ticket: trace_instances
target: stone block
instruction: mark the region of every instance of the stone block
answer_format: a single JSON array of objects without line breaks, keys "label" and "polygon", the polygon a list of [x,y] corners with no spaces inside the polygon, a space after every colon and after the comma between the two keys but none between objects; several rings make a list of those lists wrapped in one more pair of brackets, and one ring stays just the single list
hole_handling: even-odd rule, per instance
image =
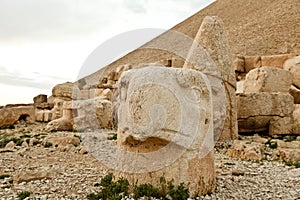
[{"label": "stone block", "polygon": [[38,103],[38,104],[43,103],[47,103],[47,95],[41,94],[33,98],[33,100],[35,104]]},{"label": "stone block", "polygon": [[300,56],[296,56],[298,57],[289,58],[291,59],[286,60],[283,66],[284,69],[290,71],[292,75],[293,84],[297,87],[300,88]]},{"label": "stone block", "polygon": [[287,93],[268,93],[263,92],[263,93],[237,94],[238,120],[239,132],[248,132],[269,131],[269,135],[280,134],[291,134],[292,132],[291,123],[292,125],[292,119],[291,119],[294,109],[293,97]]},{"label": "stone block", "polygon": [[279,92],[288,93],[292,84],[292,77],[291,73],[285,70],[276,68],[274,67],[270,67],[262,66],[264,67],[257,68],[250,71],[246,76],[246,78],[244,82],[244,93],[249,93],[268,92]]},{"label": "stone block", "polygon": [[259,56],[246,56],[244,57],[245,61],[245,72],[247,73],[253,69],[257,68],[262,66],[261,59],[261,57]]},{"label": "stone block", "polygon": [[280,55],[275,55],[261,56],[261,60],[262,66],[269,66],[283,69],[283,65],[286,60],[290,58],[291,58],[292,55],[290,54],[282,54]]},{"label": "stone block", "polygon": [[23,105],[25,106],[7,107],[5,107],[1,109],[0,110],[0,126],[6,126],[14,124],[20,120],[24,120],[28,123],[33,123],[35,120],[35,110],[33,105],[27,106]]}]

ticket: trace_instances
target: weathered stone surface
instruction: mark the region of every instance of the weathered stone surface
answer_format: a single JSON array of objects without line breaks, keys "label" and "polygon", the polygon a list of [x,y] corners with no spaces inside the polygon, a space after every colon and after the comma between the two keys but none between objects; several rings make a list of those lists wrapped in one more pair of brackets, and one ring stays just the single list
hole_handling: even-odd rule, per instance
[{"label": "weathered stone surface", "polygon": [[65,101],[62,99],[58,97],[56,97],[55,99],[54,97],[53,103],[54,105],[52,111],[51,109],[52,113],[52,120],[54,120],[62,117],[63,113],[63,105]]},{"label": "weathered stone surface", "polygon": [[109,101],[98,97],[98,98],[91,99],[82,101],[73,101],[72,104],[72,109],[77,111],[77,115],[74,119],[74,129],[76,130],[80,130],[90,128],[112,128],[113,124],[112,109],[112,103]]},{"label": "weathered stone surface", "polygon": [[288,93],[290,88],[292,84],[292,77],[291,73],[285,70],[272,67],[262,66],[264,67],[257,68],[250,71],[246,76],[246,78],[244,84],[244,93],[249,93],[268,92],[279,92]]},{"label": "weathered stone surface", "polygon": [[293,115],[293,133],[296,134],[300,134],[300,104],[295,104]]},{"label": "weathered stone surface", "polygon": [[233,64],[235,72],[242,73],[246,72],[245,71],[245,58],[242,56],[235,56],[234,61],[233,59]]},{"label": "weathered stone surface", "polygon": [[244,87],[244,81],[238,81],[237,83],[237,87],[236,94],[243,93]]},{"label": "weathered stone surface", "polygon": [[277,147],[276,156],[283,160],[283,161],[288,162],[295,162],[300,161],[300,141],[295,141],[287,142],[280,140],[273,141],[277,143]]},{"label": "weathered stone surface", "polygon": [[35,121],[35,117],[34,106],[20,106],[16,107],[5,107],[1,109],[0,110],[0,126],[5,126],[13,124],[20,120],[24,120],[28,123],[32,123]]},{"label": "weathered stone surface", "polygon": [[[46,125],[46,130],[51,131],[72,131],[73,129],[73,110],[70,108],[69,108],[68,104],[70,104],[70,101],[66,101],[63,103],[62,110],[62,115],[60,118],[53,120]],[[51,118],[53,119],[53,117]],[[52,113],[53,115],[53,112]]]},{"label": "weathered stone surface", "polygon": [[261,57],[259,56],[247,56],[243,57],[245,58],[245,70],[247,73],[253,69],[257,68],[262,66],[261,61]]},{"label": "weathered stone surface", "polygon": [[292,133],[292,114],[294,109],[293,98],[290,94],[278,93],[266,93],[239,94],[237,96],[238,116],[239,132],[244,132],[269,131],[269,135],[280,134],[288,134]]},{"label": "weathered stone surface", "polygon": [[231,157],[244,159],[247,160],[252,160],[259,161],[263,159],[264,153],[264,144],[253,142],[243,141],[239,140],[235,140],[232,146],[227,152],[226,154]]},{"label": "weathered stone surface", "polygon": [[222,79],[224,83],[226,95],[226,116],[224,124],[224,128],[219,137],[220,140],[224,140],[233,139],[237,137],[238,133],[237,124],[236,101],[235,91],[236,89],[236,81],[233,63],[232,59],[232,55],[230,51],[230,48],[227,37],[222,20],[216,16],[211,17],[205,17],[196,36],[195,41],[202,45],[202,46],[216,64],[219,71],[220,71]]},{"label": "weathered stone surface", "polygon": [[34,103],[47,103],[47,95],[41,94],[33,98]]},{"label": "weathered stone surface", "polygon": [[56,85],[52,90],[52,96],[55,97],[59,97],[64,100],[69,100],[73,99],[74,95],[75,95],[74,92],[78,92],[78,91],[74,84],[70,82],[66,82],[66,83]]},{"label": "weathered stone surface", "polygon": [[35,112],[35,120],[39,122],[43,122],[44,120],[44,111],[43,110],[39,110]]},{"label": "weathered stone surface", "polygon": [[119,96],[116,98],[119,100],[118,115],[119,122],[118,127],[118,139],[117,143],[124,151],[118,155],[116,161],[111,161],[117,172],[117,176],[127,178],[130,182],[149,183],[158,186],[160,177],[164,176],[167,181],[174,179],[174,184],[185,183],[189,183],[189,191],[192,196],[203,194],[210,192],[215,189],[215,176],[213,151],[212,112],[212,108],[211,89],[208,87],[209,83],[203,74],[195,70],[158,67],[148,67],[135,70],[131,70],[123,73],[118,86]]},{"label": "weathered stone surface", "polygon": [[279,55],[275,55],[261,56],[261,62],[262,66],[269,66],[279,68],[281,68],[282,70],[284,62],[291,57],[293,56],[290,54],[281,54]]},{"label": "weathered stone surface", "polygon": [[296,104],[300,104],[300,90],[293,85],[292,85],[289,91],[289,92],[294,98],[294,103]]},{"label": "weathered stone surface", "polygon": [[46,179],[50,179],[54,174],[55,173],[48,171],[50,170],[33,171],[29,171],[25,170],[27,171],[22,171],[16,174],[13,178],[14,182],[19,183],[24,182],[28,182],[37,180]]},{"label": "weathered stone surface", "polygon": [[300,56],[296,56],[298,57],[289,58],[291,59],[286,60],[283,66],[284,69],[290,71],[292,73],[293,79],[293,83],[296,87],[300,88]]},{"label": "weathered stone surface", "polygon": [[51,121],[52,117],[52,112],[49,110],[37,110],[35,113],[35,120],[39,122],[47,122]]},{"label": "weathered stone surface", "polygon": [[53,147],[58,147],[56,148],[62,149],[67,146],[70,145],[74,147],[79,146],[80,144],[80,139],[77,137],[72,136],[62,137],[54,137],[48,136],[50,137],[45,138],[43,142],[43,144],[44,146],[47,142],[52,144]]}]

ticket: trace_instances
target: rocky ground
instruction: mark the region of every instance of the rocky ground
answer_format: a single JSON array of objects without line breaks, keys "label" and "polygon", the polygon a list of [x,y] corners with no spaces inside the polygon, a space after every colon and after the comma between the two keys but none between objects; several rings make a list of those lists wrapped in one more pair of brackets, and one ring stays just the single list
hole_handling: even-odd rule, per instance
[{"label": "rocky ground", "polygon": [[[108,171],[101,163],[89,154],[88,154],[80,140],[80,135],[85,133],[65,132],[47,133],[44,129],[46,124],[36,124],[28,126],[24,124],[19,124],[13,129],[0,129],[0,199],[18,199],[18,194],[25,191],[31,192],[29,199],[86,199],[86,195],[92,192],[99,191],[98,182]],[[217,187],[215,192],[211,194],[196,198],[199,199],[300,199],[300,169],[297,163],[285,162],[275,156],[278,152],[276,145],[271,148],[272,142],[269,138],[253,137],[241,136],[238,141],[245,147],[250,144],[259,144],[260,151],[251,146],[258,155],[252,154],[238,155],[241,151],[236,143],[219,143],[216,149],[215,159],[217,174]],[[292,141],[287,141],[295,144],[300,144],[299,137]],[[232,151],[232,146],[236,146],[234,151]],[[105,131],[106,134],[112,131]],[[251,159],[246,159],[249,155]],[[254,142],[252,138],[256,138]],[[245,159],[238,158],[239,156]]]}]

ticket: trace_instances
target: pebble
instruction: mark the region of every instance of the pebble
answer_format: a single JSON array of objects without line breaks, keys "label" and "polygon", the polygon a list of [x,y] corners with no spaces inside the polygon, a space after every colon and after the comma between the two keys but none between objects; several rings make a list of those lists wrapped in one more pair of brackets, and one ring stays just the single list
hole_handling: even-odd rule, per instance
[{"label": "pebble", "polygon": [[[89,154],[83,154],[72,151],[61,152],[54,147],[51,152],[40,144],[35,146],[21,147],[27,149],[21,153],[25,156],[21,156],[16,152],[0,152],[0,174],[8,174],[12,177],[0,181],[0,200],[16,199],[18,192],[25,191],[31,191],[30,199],[86,199],[86,195],[93,191],[99,191],[99,182],[102,177],[107,174],[107,170],[102,164]],[[300,168],[296,168],[292,166],[287,166],[280,161],[265,160],[257,162],[247,161],[226,156],[226,144],[221,144],[216,148],[215,159],[217,177],[216,178],[216,189],[213,193],[195,198],[200,200],[205,199],[209,200],[222,199],[300,199]],[[49,179],[36,180],[28,182],[10,184],[13,176],[18,173],[24,170],[46,170],[57,171],[54,176]],[[57,134],[59,136],[71,134],[67,132],[51,133],[53,135]],[[122,198],[134,200],[132,196]],[[37,129],[35,133],[40,132]]]}]

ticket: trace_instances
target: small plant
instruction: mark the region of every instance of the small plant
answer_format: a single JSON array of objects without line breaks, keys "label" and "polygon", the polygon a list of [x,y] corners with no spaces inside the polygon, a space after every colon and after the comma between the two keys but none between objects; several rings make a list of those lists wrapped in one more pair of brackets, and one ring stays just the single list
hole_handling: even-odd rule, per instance
[{"label": "small plant", "polygon": [[168,187],[169,191],[168,193],[172,198],[174,200],[179,200],[188,199],[189,197],[189,192],[188,188],[185,187],[184,183],[180,183],[180,185],[176,187],[174,186],[172,182],[169,182],[169,189]]},{"label": "small plant", "polygon": [[23,139],[19,138],[12,138],[12,142],[13,140],[16,145],[17,146],[21,146],[23,142]]},{"label": "small plant", "polygon": [[145,197],[153,197],[160,198],[161,196],[159,192],[159,189],[148,183],[146,184],[142,184],[136,187],[134,191],[135,196],[136,198]]},{"label": "small plant", "polygon": [[50,142],[46,142],[44,145],[45,148],[49,148],[50,147],[54,145]]},{"label": "small plant", "polygon": [[295,166],[295,168],[300,168],[300,161],[294,161],[296,162],[288,161],[284,163],[288,166]]},{"label": "small plant", "polygon": [[106,138],[109,140],[117,140],[117,133],[113,133],[110,137]]},{"label": "small plant", "polygon": [[15,129],[14,123],[13,125],[12,123],[11,125],[4,126],[0,126],[0,130],[5,129]]},{"label": "small plant", "polygon": [[297,161],[292,164],[297,168],[300,168],[300,161]]},{"label": "small plant", "polygon": [[37,141],[33,141],[32,145],[33,143],[33,146],[39,145],[37,144],[40,144],[40,141],[36,140]]},{"label": "small plant", "polygon": [[30,196],[31,192],[27,191],[22,191],[22,192],[18,194],[18,198],[21,200],[22,200]]},{"label": "small plant", "polygon": [[[132,186],[133,190],[133,194],[135,198],[148,197],[152,197],[156,198],[165,199],[169,196],[174,200],[184,200],[189,198],[189,191],[187,187],[186,187],[184,183],[180,183],[176,188],[172,181],[167,182],[164,177],[161,177],[159,181],[160,185],[158,188],[148,183],[136,186]],[[110,173],[101,179],[100,183],[99,185],[103,188],[97,193],[91,193],[87,195],[87,200],[97,200],[101,199],[114,200],[120,200],[129,193],[129,183],[127,179],[122,178],[115,182],[113,180],[113,174]]]},{"label": "small plant", "polygon": [[272,141],[272,139],[271,139],[269,140],[268,140],[265,144],[269,146],[269,147],[273,149],[277,149],[278,146],[276,141]]},{"label": "small plant", "polygon": [[87,195],[87,199],[92,200],[104,199],[109,200],[121,200],[123,196],[128,194],[129,186],[129,184],[127,180],[122,178],[115,182],[111,179],[113,179],[113,174],[109,174],[107,175],[101,179],[100,184],[103,187],[101,191],[99,191],[96,195],[95,193],[91,193]]},{"label": "small plant", "polygon": [[290,142],[295,141],[297,137],[295,136],[287,136],[282,140],[285,142]]},{"label": "small plant", "polygon": [[10,177],[10,175],[6,174],[2,174],[1,176],[0,174],[0,179],[4,179]]}]

